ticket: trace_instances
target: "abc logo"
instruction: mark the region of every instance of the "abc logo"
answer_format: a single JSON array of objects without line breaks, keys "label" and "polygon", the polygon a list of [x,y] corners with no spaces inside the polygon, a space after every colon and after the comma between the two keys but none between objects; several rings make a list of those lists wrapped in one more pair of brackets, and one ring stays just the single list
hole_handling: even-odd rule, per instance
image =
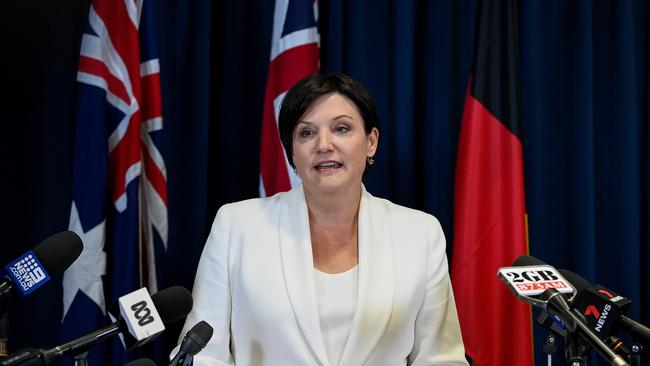
[{"label": "abc logo", "polygon": [[144,300],[136,303],[131,306],[131,310],[133,310],[135,318],[138,319],[138,323],[141,327],[154,321],[152,314],[151,316],[151,311]]}]

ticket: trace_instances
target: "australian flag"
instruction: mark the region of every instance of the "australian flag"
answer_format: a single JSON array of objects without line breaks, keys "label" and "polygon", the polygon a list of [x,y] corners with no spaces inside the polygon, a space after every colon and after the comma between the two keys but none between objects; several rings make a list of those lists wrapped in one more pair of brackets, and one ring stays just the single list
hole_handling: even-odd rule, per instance
[{"label": "australian flag", "polygon": [[318,5],[316,1],[308,0],[276,0],[275,6],[273,31],[268,76],[263,107],[262,130],[260,153],[260,196],[271,196],[278,192],[287,191],[292,187],[300,183],[300,179],[290,167],[281,143],[278,127],[277,119],[282,101],[288,90],[300,80],[319,71],[320,38],[317,25],[318,21]]},{"label": "australian flag", "polygon": [[[154,251],[167,249],[167,196],[165,164],[159,148],[163,128],[159,70],[153,14],[153,3],[148,0],[93,0],[89,13],[88,27],[82,38],[79,65],[73,187],[69,227],[83,239],[84,249],[80,257],[64,274],[62,331],[65,342],[107,325],[106,308],[117,298],[146,285],[152,294],[157,288]],[[129,358],[117,341],[91,349],[87,359],[94,365],[123,365]]]}]

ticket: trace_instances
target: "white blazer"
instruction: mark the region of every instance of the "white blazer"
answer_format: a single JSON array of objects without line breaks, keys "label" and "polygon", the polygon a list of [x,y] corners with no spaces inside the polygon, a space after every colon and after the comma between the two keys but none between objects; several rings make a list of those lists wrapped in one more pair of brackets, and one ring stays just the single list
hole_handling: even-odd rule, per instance
[{"label": "white blazer", "polygon": [[[253,199],[222,206],[217,214],[199,264],[193,290],[194,306],[186,321],[179,342],[190,328],[201,320],[207,321],[214,329],[214,335],[206,347],[194,358],[196,366],[239,365],[243,366],[278,365],[310,365],[333,366],[328,361],[319,323],[307,206],[301,185],[288,192],[263,199]],[[340,366],[452,365],[467,365],[449,276],[444,235],[439,223],[433,216],[371,196],[364,187],[360,204],[358,223],[359,262],[357,306],[349,337],[342,353]]]}]

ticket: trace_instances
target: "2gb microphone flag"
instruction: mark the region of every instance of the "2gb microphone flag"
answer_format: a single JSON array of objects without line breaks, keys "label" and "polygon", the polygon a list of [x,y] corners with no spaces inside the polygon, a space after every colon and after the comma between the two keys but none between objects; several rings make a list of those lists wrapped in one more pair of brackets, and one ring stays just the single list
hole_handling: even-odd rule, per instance
[{"label": "2gb microphone flag", "polygon": [[[87,29],[82,37],[77,80],[78,84],[73,187],[69,227],[83,239],[84,249],[80,257],[64,274],[62,331],[64,340],[71,339],[99,328],[106,323],[106,295],[111,300],[145,285],[152,292],[156,291],[155,249],[165,251],[167,240],[167,181],[165,165],[160,147],[163,130],[159,66],[153,16],[154,4],[151,0],[127,1],[93,0],[89,12]],[[104,345],[91,351],[88,360],[93,365],[123,365],[126,360],[119,344],[113,343],[114,353]]]},{"label": "2gb microphone flag", "polygon": [[320,38],[317,25],[318,5],[317,1],[311,0],[276,0],[270,60],[264,100],[260,152],[260,186],[259,191],[261,197],[271,196],[279,192],[287,191],[299,183],[300,179],[289,165],[280,138],[277,119],[282,101],[287,91],[300,80],[319,71]]},{"label": "2gb microphone flag", "polygon": [[516,258],[528,252],[527,243],[522,144],[520,140],[519,119],[517,0],[485,0],[478,2],[473,62],[461,126],[456,169],[454,207],[454,241],[451,270],[451,277],[466,351],[472,359],[482,366],[521,365],[533,365],[532,323],[530,306],[517,300],[495,275],[499,267],[512,263]]},{"label": "2gb microphone flag", "polygon": [[554,267],[547,265],[534,265],[528,266],[505,267],[499,268],[497,275],[517,296],[538,296],[548,289],[554,289],[563,294],[570,294],[576,291],[571,285]]}]

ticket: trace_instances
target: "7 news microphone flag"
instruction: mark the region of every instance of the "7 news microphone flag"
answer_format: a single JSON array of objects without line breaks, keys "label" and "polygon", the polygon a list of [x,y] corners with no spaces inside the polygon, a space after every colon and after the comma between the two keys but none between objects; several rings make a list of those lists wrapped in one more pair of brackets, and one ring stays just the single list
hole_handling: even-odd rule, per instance
[{"label": "7 news microphone flag", "polygon": [[[89,332],[105,324],[106,305],[105,296],[115,298],[146,285],[153,294],[157,288],[154,249],[165,250],[167,241],[167,195],[165,162],[159,149],[163,131],[159,65],[155,33],[154,4],[151,0],[134,1],[93,0],[89,12],[87,28],[82,37],[79,62],[73,186],[69,228],[81,237],[85,246],[82,255],[63,275],[63,339],[70,339]],[[105,344],[90,352],[88,360],[92,365],[122,365],[127,361],[119,344],[113,341],[113,352]]]},{"label": "7 news microphone flag", "polygon": [[455,182],[454,221],[454,240],[451,275],[466,352],[475,361],[482,366],[519,365],[533,365],[531,306],[517,301],[494,275],[499,267],[512,262],[519,256],[528,252],[527,238],[522,145],[519,136],[519,109],[517,11],[517,0],[479,0],[473,64],[464,109],[459,142]]},{"label": "7 news microphone flag", "polygon": [[[629,366],[624,356],[617,353],[621,348],[617,351],[594,332],[575,308],[576,289],[571,283],[567,281],[559,271],[534,257],[522,255],[513,262],[512,267],[505,267],[499,268],[497,276],[512,292],[518,299],[541,308],[546,315],[557,319],[563,329],[559,334],[565,338],[565,353],[567,364],[584,365],[589,363],[587,354],[590,353],[591,347],[597,350],[603,358],[607,360],[609,364],[620,366]],[[574,347],[578,339],[587,343]],[[550,351],[548,361],[550,365]]]},{"label": "7 news microphone flag", "polygon": [[263,111],[260,154],[260,197],[271,196],[278,192],[287,191],[301,182],[290,166],[281,143],[277,120],[282,101],[287,91],[300,80],[319,71],[320,38],[317,25],[318,16],[318,2],[313,0],[276,0],[270,60],[267,82],[263,106]]}]

